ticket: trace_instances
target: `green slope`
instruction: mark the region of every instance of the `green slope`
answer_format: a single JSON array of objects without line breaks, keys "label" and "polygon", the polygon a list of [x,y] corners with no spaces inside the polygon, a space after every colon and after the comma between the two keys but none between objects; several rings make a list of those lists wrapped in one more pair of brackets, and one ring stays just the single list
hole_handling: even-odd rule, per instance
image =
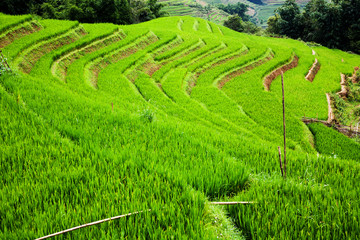
[{"label": "green slope", "polygon": [[[171,16],[188,16],[197,17],[222,25],[229,15],[231,15],[214,6],[209,4],[205,1],[199,0],[162,0],[158,1],[165,5],[163,9],[166,12]],[[208,3],[214,3],[213,1]]]},{"label": "green slope", "polygon": [[[0,191],[0,239],[32,239],[96,220],[132,212],[152,209],[146,212],[68,233],[58,238],[89,239],[237,239],[245,238],[262,239],[355,239],[360,235],[359,222],[360,205],[358,198],[360,177],[358,156],[341,147],[332,149],[337,158],[317,153],[330,153],[325,143],[331,139],[331,144],[347,144],[345,140],[334,133],[328,134],[321,128],[311,127],[311,131],[301,121],[302,115],[326,120],[328,107],[325,94],[340,90],[340,73],[351,73],[360,62],[359,56],[320,47],[312,48],[296,40],[266,38],[241,34],[202,19],[189,17],[174,17],[162,18],[137,25],[121,26],[110,24],[80,24],[76,22],[53,20],[34,20],[28,16],[12,16],[0,15],[0,29],[6,29],[0,36],[0,41],[24,24],[34,21],[41,29],[16,36],[2,49],[15,73],[0,76],[0,165],[2,185]],[[288,155],[288,179],[284,181],[279,172],[277,147],[282,145],[282,116],[280,77],[275,75],[268,92],[263,84],[270,73],[293,60],[295,55],[299,58],[298,65],[284,73],[286,96]],[[227,201],[242,200],[257,201],[255,205],[221,207],[210,205],[210,201]],[[304,79],[316,58],[322,66],[312,82]]]},{"label": "green slope", "polygon": [[[263,27],[264,29],[267,25],[267,22],[268,18],[275,15],[275,10],[280,7],[285,3],[285,0],[264,0],[260,1],[264,4],[255,4],[254,1],[248,0],[198,0],[198,2],[200,2],[211,5],[212,4],[235,4],[239,2],[248,5],[248,9],[247,13],[257,25]],[[310,1],[308,0],[296,0],[296,2],[299,6],[301,8],[305,7],[305,5]],[[172,1],[168,1],[170,5]],[[174,16],[176,15],[176,11],[173,15]],[[227,15],[225,18],[222,19],[226,19]],[[214,9],[215,11],[215,6]]]}]

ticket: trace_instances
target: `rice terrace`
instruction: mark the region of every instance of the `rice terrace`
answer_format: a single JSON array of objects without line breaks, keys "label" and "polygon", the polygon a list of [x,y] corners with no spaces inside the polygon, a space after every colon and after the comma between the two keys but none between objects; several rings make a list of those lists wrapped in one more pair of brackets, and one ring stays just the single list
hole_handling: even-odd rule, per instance
[{"label": "rice terrace", "polygon": [[[310,44],[297,40],[247,35],[202,19],[188,16],[162,17],[138,24],[122,25],[107,23],[92,24],[66,20],[41,19],[28,15],[7,15],[0,13],[1,74],[0,79],[0,239],[35,239],[85,224],[107,219],[100,223],[64,233],[52,239],[360,239],[360,147],[359,143],[360,91],[360,55]],[[283,75],[286,131],[286,163],[285,167],[282,80]],[[279,151],[283,162],[279,167]]]}]

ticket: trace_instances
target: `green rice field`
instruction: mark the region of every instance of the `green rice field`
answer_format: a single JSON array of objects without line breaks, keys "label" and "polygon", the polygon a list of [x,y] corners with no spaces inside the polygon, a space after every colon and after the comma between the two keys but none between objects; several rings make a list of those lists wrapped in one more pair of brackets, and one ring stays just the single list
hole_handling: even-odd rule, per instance
[{"label": "green rice field", "polygon": [[165,4],[163,10],[169,14],[169,16],[189,16],[201,18],[208,21],[218,24],[222,25],[224,21],[228,18],[229,14],[221,10],[214,6],[211,7],[208,11],[204,8],[207,4],[206,1],[199,2],[194,0],[160,0],[161,3]]},{"label": "green rice field", "polygon": [[[360,144],[333,129],[318,123],[307,125],[302,122],[303,116],[327,121],[329,108],[326,94],[340,92],[340,73],[351,75],[355,67],[360,65],[360,56],[322,47],[315,47],[295,40],[253,36],[236,32],[212,22],[188,16],[166,17],[135,25],[91,24],[60,20],[42,20],[29,16],[12,16],[0,14],[0,48],[12,71],[0,71],[0,239],[34,239],[87,223],[129,213],[135,214],[62,234],[53,239],[360,239]],[[278,146],[283,150],[283,132],[281,71],[283,71],[285,91],[287,178],[282,177],[279,165]],[[316,59],[321,66],[311,82],[305,78]],[[250,205],[215,205],[212,202],[251,201]]]}]

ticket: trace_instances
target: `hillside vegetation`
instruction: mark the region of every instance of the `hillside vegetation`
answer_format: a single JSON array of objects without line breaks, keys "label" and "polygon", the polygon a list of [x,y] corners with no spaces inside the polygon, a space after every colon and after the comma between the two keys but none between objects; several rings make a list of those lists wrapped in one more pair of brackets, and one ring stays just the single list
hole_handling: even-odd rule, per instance
[{"label": "hillside vegetation", "polygon": [[[275,15],[275,10],[280,7],[284,4],[286,0],[190,0],[160,0],[161,2],[169,5],[169,7],[165,7],[164,9],[169,12],[171,16],[187,15],[195,17],[200,17],[206,20],[212,21],[220,25],[229,16],[224,12],[219,10],[218,6],[223,4],[226,6],[234,5],[240,3],[244,4],[248,6],[247,12],[246,12],[249,17],[251,17],[251,21],[264,28],[267,27],[267,22],[270,17]],[[296,2],[302,9],[310,1],[308,0],[296,0]],[[185,10],[180,12],[172,10],[177,8],[181,8]],[[199,14],[199,9],[205,14]],[[209,14],[205,10],[209,9]],[[199,5],[203,7],[199,8]]]},{"label": "hillside vegetation", "polygon": [[223,24],[224,20],[226,20],[229,15],[228,13],[222,10],[215,6],[211,5],[205,1],[199,0],[159,0],[159,2],[165,5],[163,9],[171,16],[189,16],[201,18],[218,24]]},{"label": "hillside vegetation", "polygon": [[[310,129],[300,120],[304,116],[326,120],[328,116],[328,105],[326,93],[337,93],[340,88],[340,73],[351,75],[360,62],[360,56],[321,47],[312,47],[296,40],[259,37],[239,33],[199,18],[185,17],[159,18],[142,24],[122,26],[110,24],[80,24],[74,21],[49,20],[36,20],[29,16],[12,16],[0,14],[0,46],[13,72],[2,69],[0,79],[0,158],[1,183],[0,194],[0,239],[32,239],[90,222],[131,212],[144,211],[138,214],[67,233],[57,238],[86,239],[358,239],[360,235],[360,205],[359,201],[360,181],[359,144],[332,129],[319,125],[311,125]],[[287,179],[283,179],[279,170],[278,147],[283,144],[280,71],[284,71],[287,135]],[[221,207],[210,204],[211,201],[254,201],[254,204]],[[314,61],[321,69],[313,70]]]}]

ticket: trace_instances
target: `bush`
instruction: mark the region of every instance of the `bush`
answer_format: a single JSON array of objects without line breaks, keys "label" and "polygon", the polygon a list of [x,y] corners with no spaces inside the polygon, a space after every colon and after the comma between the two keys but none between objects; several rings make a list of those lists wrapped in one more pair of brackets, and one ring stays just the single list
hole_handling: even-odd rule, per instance
[{"label": "bush", "polygon": [[244,31],[244,28],[242,24],[242,18],[237,15],[232,15],[231,17],[230,15],[228,19],[224,21],[224,26],[229,28],[235,31],[242,32]]},{"label": "bush", "polygon": [[243,21],[242,18],[237,15],[231,15],[233,16],[229,16],[227,20],[224,21],[224,26],[225,26],[235,31],[248,33],[253,34],[255,34],[261,31],[261,28],[258,27],[253,23],[249,21]]},{"label": "bush", "polygon": [[9,72],[9,70],[6,66],[7,62],[7,58],[2,58],[4,57],[0,56],[0,76],[7,72]]},{"label": "bush", "polygon": [[140,110],[140,115],[139,113],[141,120],[142,118],[145,122],[149,122],[151,123],[154,119],[154,113],[150,108],[147,108],[143,109],[141,112]]},{"label": "bush", "polygon": [[355,108],[354,111],[354,116],[359,117],[360,117],[360,106],[359,106]]}]

